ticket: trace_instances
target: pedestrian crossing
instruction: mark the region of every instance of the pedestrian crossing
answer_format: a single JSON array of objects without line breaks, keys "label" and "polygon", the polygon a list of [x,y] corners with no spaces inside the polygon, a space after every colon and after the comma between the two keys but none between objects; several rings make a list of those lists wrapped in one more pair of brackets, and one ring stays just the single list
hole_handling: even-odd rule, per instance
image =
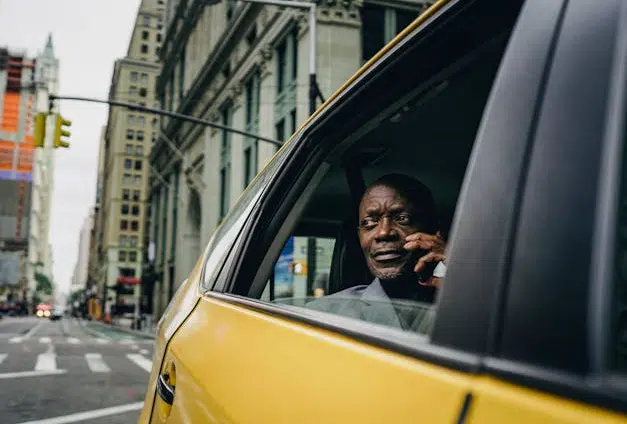
[{"label": "pedestrian crossing", "polygon": [[30,338],[19,336],[9,338],[8,342],[11,344],[18,344],[23,343],[29,340],[33,340],[41,344],[60,343],[65,343],[73,345],[95,344],[104,345],[113,344],[126,345],[151,344],[155,341],[148,339],[144,339],[124,338],[116,340],[104,338],[90,337],[83,339],[75,337],[57,337],[53,338],[49,337]]},{"label": "pedestrian crossing", "polygon": [[[80,370],[81,373],[88,369],[91,373],[104,374],[115,372],[115,365],[119,368],[122,364],[128,371],[128,365],[137,367],[146,372],[151,372],[152,362],[144,353],[131,353],[120,355],[111,355],[104,357],[101,353],[95,352],[88,352],[83,355],[69,358],[65,356],[64,361],[64,365],[70,365],[73,370]],[[45,352],[38,354],[34,359],[34,365],[32,369],[10,370],[7,363],[11,355],[16,355],[23,356],[22,352],[12,354],[4,353],[0,353],[0,380],[10,378],[29,377],[33,377],[56,374],[65,374],[72,370],[65,369],[59,367],[59,356],[52,347]],[[148,355],[148,350],[144,352]]]}]

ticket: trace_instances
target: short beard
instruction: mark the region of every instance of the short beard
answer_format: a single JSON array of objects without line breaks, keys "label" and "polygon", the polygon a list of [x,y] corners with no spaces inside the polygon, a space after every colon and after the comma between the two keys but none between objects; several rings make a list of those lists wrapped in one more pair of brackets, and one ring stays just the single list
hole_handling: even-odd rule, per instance
[{"label": "short beard", "polygon": [[406,262],[402,268],[395,270],[376,270],[370,269],[370,270],[374,277],[382,281],[404,280],[405,279],[412,276],[414,274],[412,265],[410,261]]}]

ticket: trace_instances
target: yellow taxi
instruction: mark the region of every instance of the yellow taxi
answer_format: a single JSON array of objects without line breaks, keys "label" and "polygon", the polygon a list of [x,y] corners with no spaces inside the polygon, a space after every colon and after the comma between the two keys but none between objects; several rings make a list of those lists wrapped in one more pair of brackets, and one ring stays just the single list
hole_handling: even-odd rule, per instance
[{"label": "yellow taxi", "polygon": [[[211,239],[193,271],[174,296],[158,327],[154,362],[139,423],[327,424],[332,423],[495,423],[627,423],[627,97],[627,0],[453,0],[437,2],[380,52],[330,98],[282,148],[246,190]],[[364,255],[362,196],[374,182],[389,174],[404,174],[427,186],[437,207],[437,230],[446,243],[441,284],[433,289],[433,299],[400,299],[375,290],[374,257]],[[381,216],[373,225],[402,225],[406,216]],[[421,315],[420,325],[406,325],[404,314]],[[338,308],[313,307],[330,298]],[[396,253],[385,251],[380,258],[393,262]]]}]

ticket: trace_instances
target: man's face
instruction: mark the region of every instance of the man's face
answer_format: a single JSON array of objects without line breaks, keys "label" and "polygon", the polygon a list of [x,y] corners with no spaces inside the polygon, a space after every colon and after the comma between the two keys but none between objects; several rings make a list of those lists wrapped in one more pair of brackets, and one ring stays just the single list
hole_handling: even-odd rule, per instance
[{"label": "man's face", "polygon": [[411,274],[417,259],[416,254],[408,251],[403,248],[406,236],[422,230],[419,223],[415,221],[415,207],[395,188],[385,185],[378,185],[370,188],[362,198],[359,210],[359,237],[361,246],[366,258],[367,265],[374,276],[382,280],[389,280]]}]

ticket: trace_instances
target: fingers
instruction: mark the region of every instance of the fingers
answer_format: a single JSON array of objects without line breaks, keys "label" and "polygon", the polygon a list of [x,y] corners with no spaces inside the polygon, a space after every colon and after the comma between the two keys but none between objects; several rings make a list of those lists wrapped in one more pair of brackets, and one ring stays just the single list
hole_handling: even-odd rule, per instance
[{"label": "fingers", "polygon": [[404,246],[405,250],[415,250],[420,249],[432,251],[443,252],[445,247],[445,242],[441,236],[439,232],[434,235],[417,232],[406,237],[406,242]]},{"label": "fingers", "polygon": [[446,258],[445,254],[437,252],[430,252],[420,258],[414,268],[414,272],[420,272],[425,268],[426,264],[435,262],[444,261]]}]

